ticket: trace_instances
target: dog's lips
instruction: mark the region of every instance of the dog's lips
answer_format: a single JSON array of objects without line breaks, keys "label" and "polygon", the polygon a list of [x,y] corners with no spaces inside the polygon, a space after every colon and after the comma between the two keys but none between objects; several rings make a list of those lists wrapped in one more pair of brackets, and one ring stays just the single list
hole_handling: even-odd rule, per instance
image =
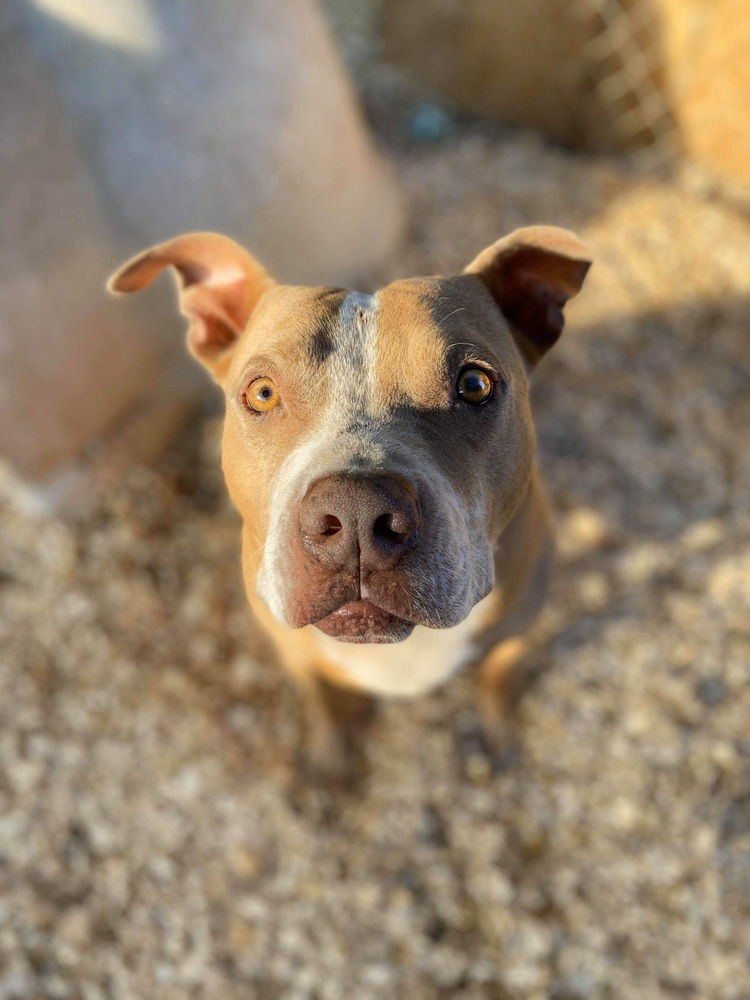
[{"label": "dog's lips", "polygon": [[410,635],[414,627],[414,623],[390,613],[368,600],[361,598],[343,605],[314,624],[323,633],[344,642],[359,643],[390,643],[402,641]]}]

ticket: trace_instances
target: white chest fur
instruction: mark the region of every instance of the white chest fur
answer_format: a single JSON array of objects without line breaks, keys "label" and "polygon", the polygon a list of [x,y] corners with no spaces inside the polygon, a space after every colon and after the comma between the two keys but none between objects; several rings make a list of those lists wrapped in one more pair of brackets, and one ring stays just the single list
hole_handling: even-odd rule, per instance
[{"label": "white chest fur", "polygon": [[494,595],[490,594],[477,604],[463,622],[451,629],[433,629],[417,626],[409,638],[400,643],[365,645],[343,643],[316,631],[315,638],[326,660],[345,672],[357,686],[372,694],[404,697],[421,695],[434,687],[470,660],[473,650],[473,638],[481,626],[486,623],[494,601]]}]

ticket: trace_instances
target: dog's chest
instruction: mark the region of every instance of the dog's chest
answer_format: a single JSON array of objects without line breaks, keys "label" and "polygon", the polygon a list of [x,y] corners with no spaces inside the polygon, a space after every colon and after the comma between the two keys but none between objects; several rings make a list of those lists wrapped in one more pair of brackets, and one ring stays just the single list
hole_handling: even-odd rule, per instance
[{"label": "dog's chest", "polygon": [[488,623],[495,604],[494,595],[490,594],[477,604],[465,620],[452,629],[433,629],[417,626],[409,638],[399,644],[365,645],[342,643],[321,633],[316,633],[316,640],[325,659],[347,675],[358,687],[372,694],[388,696],[416,696],[427,692],[469,661],[474,651],[474,638],[482,627]]}]

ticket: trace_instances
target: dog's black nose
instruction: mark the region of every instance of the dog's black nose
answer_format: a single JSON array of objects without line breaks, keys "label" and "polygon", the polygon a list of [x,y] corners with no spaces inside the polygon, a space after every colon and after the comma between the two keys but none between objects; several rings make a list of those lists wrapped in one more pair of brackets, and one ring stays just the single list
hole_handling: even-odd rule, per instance
[{"label": "dog's black nose", "polygon": [[309,489],[301,504],[300,515],[300,530],[304,546],[311,555],[327,568],[353,567],[358,562],[362,570],[391,568],[408,552],[418,546],[422,520],[416,491],[408,481],[390,476],[362,477],[335,475],[317,481]]}]

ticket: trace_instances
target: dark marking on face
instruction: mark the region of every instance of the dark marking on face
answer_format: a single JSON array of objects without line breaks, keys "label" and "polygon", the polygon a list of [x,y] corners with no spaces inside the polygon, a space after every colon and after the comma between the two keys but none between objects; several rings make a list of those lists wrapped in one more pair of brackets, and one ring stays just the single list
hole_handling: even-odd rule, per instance
[{"label": "dark marking on face", "polygon": [[318,366],[322,366],[338,348],[336,332],[340,309],[348,294],[345,290],[337,288],[323,288],[315,291],[312,302],[317,316],[313,317],[311,309],[307,313],[310,317],[310,324],[313,331],[307,342],[307,349],[311,361]]},{"label": "dark marking on face", "polygon": [[309,349],[311,358],[316,364],[321,365],[325,362],[335,349],[335,345],[333,337],[330,330],[327,326],[321,326],[311,338],[309,344]]}]

